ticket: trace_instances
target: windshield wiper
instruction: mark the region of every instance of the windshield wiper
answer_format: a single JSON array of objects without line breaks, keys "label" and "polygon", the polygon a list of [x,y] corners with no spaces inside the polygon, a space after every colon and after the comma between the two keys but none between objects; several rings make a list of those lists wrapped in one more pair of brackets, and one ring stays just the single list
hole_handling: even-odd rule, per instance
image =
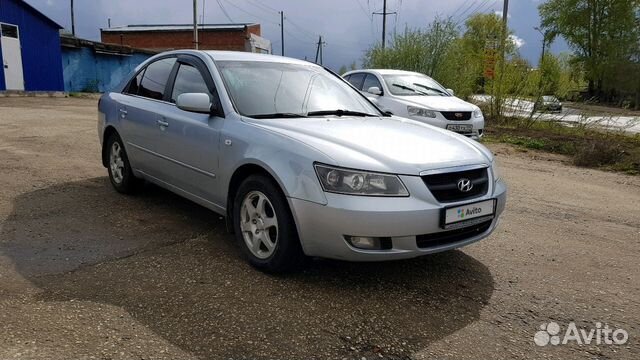
[{"label": "windshield wiper", "polygon": [[394,83],[391,85],[405,90],[407,90],[412,91],[418,94],[425,95],[429,95],[428,93],[415,89],[411,87],[395,83]]},{"label": "windshield wiper", "polygon": [[272,113],[270,114],[265,114],[245,115],[248,117],[256,119],[273,119],[292,118],[301,118],[308,117],[304,114],[290,113]]},{"label": "windshield wiper", "polygon": [[446,95],[448,96],[449,94],[439,89],[430,87],[428,86],[417,83],[414,83],[414,85],[418,86],[425,89],[437,92],[441,94]]},{"label": "windshield wiper", "polygon": [[372,117],[379,116],[377,115],[362,112],[347,110],[339,109],[335,109],[337,110],[331,110],[313,111],[308,113],[307,115],[310,116],[326,116],[330,115],[343,116],[353,116]]}]

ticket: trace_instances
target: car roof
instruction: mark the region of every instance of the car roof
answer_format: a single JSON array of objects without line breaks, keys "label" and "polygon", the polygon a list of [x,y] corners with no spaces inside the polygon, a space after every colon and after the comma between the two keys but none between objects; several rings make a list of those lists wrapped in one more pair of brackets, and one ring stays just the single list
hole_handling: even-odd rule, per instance
[{"label": "car roof", "polygon": [[361,69],[357,70],[350,71],[344,74],[344,75],[348,75],[353,73],[360,72],[374,73],[380,75],[414,75],[427,76],[423,74],[416,72],[400,70],[390,69]]},{"label": "car roof", "polygon": [[253,53],[249,52],[231,51],[202,51],[212,57],[216,61],[253,61],[272,62],[293,64],[310,65],[317,66],[317,65],[307,61],[276,55]]}]

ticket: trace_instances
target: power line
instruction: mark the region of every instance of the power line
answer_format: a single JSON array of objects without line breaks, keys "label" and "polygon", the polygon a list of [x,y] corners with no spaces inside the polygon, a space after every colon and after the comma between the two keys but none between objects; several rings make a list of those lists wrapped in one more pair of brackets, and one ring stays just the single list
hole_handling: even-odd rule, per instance
[{"label": "power line", "polygon": [[229,5],[246,14],[254,18],[260,19],[264,21],[265,22],[270,23],[274,25],[279,25],[278,23],[271,20],[265,19],[264,17],[256,15],[242,8],[230,1],[224,0],[220,0],[222,1],[228,5]]},{"label": "power line", "polygon": [[460,4],[453,13],[451,13],[450,17],[453,18],[455,17],[458,12],[459,11],[465,6],[469,3],[470,0],[466,0]]},{"label": "power line", "polygon": [[216,0],[221,10],[225,16],[229,21],[233,23],[234,22],[233,20],[228,13],[222,4],[220,0]]}]

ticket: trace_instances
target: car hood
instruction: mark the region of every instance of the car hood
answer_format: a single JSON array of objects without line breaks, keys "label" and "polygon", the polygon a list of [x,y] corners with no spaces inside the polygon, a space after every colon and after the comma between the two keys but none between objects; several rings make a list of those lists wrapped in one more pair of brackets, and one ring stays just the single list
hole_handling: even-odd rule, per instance
[{"label": "car hood", "polygon": [[[316,149],[328,157],[336,165],[351,168],[409,175],[417,175],[422,171],[464,165],[489,164],[492,160],[492,153],[482,145],[461,135],[420,122],[393,116],[395,117],[329,117],[263,120],[245,119],[247,121],[264,128],[298,140]],[[319,158],[314,161],[325,161]]]},{"label": "car hood", "polygon": [[478,107],[454,96],[403,96],[398,98],[398,99],[410,105],[418,106],[437,111],[473,111]]}]

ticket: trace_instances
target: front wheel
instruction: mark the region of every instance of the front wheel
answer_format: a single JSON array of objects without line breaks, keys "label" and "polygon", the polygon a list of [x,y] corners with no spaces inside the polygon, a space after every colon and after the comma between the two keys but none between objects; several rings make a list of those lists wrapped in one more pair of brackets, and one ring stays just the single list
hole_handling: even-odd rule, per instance
[{"label": "front wheel", "polygon": [[243,181],[239,188],[234,201],[233,213],[233,220],[236,237],[249,261],[254,267],[267,272],[283,272],[291,270],[299,265],[304,257],[300,244],[294,221],[285,198],[274,181],[264,175],[252,175]]}]

